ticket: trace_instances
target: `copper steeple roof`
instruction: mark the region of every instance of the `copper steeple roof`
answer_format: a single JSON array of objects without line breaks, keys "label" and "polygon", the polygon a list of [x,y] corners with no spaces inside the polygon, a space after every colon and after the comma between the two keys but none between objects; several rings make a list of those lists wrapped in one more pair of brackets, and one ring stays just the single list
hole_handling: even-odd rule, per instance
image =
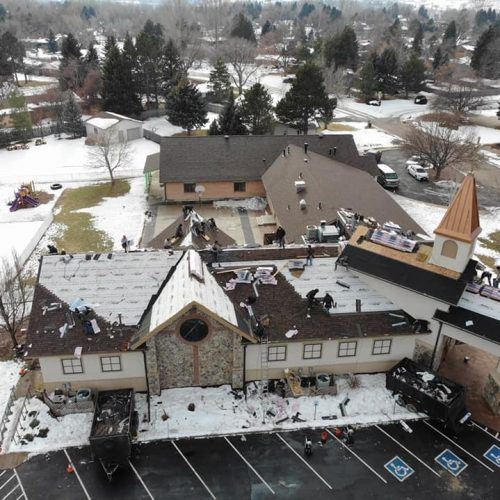
[{"label": "copper steeple roof", "polygon": [[445,214],[439,225],[434,232],[435,234],[470,243],[474,241],[481,231],[478,208],[475,179],[472,174],[468,174],[465,178]]}]

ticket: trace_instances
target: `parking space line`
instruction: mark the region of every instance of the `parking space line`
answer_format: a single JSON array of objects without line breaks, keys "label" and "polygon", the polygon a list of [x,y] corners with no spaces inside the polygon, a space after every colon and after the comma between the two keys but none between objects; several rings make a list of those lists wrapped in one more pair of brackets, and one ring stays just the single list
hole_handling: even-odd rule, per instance
[{"label": "parking space line", "polygon": [[367,463],[349,447],[339,439],[328,429],[325,430],[346,449],[352,454],[362,463],[370,470],[380,479],[386,484],[387,484],[387,480],[378,473]]},{"label": "parking space line", "polygon": [[88,500],[92,500],[83,482],[80,477],[76,468],[69,454],[65,448],[64,452],[70,464],[71,465],[78,480]]},{"label": "parking space line", "polygon": [[423,423],[427,425],[446,439],[460,449],[469,456],[475,460],[491,472],[495,471],[472,454],[462,447],[454,440],[447,436],[438,429],[424,420]]},{"label": "parking space line", "polygon": [[154,500],[154,498],[150,491],[136,469],[130,461],[129,459],[129,464],[132,469],[136,475],[146,491],[151,499],[152,500]]},{"label": "parking space line", "polygon": [[377,425],[375,425],[376,428],[392,440],[408,453],[412,456],[428,469],[434,474],[439,477],[440,477],[439,473],[438,473],[421,459],[393,437],[388,433],[380,427]]},{"label": "parking space line", "polygon": [[0,475],[1,478],[7,471],[8,470],[4,470]]},{"label": "parking space line", "polygon": [[2,486],[0,486],[0,490],[2,490],[15,476],[15,474],[12,474],[12,475],[7,481],[2,484]]},{"label": "parking space line", "polygon": [[291,446],[279,433],[275,433],[275,434],[300,460],[319,478],[328,488],[332,490],[333,489],[331,485],[299,454],[294,450]]},{"label": "parking space line", "polygon": [[488,428],[486,427],[484,428],[476,423],[477,422],[472,422],[472,423],[475,427],[479,429],[490,437],[494,439],[499,442],[500,442],[500,439],[498,439],[498,433],[495,435],[487,430]]},{"label": "parking space line", "polygon": [[207,485],[202,478],[187,459],[179,448],[174,441],[171,441],[171,443],[186,463],[195,475],[203,485],[213,500],[217,499],[216,498],[215,496]]},{"label": "parking space line", "polygon": [[3,500],[7,499],[10,495],[12,493],[18,488],[19,488],[19,484],[17,484],[8,492],[10,493],[8,493],[4,496],[2,500]]},{"label": "parking space line", "polygon": [[[16,469],[14,469],[14,474],[15,474],[21,490],[22,491],[22,495],[18,498],[21,498],[23,495],[25,499],[26,500],[28,500],[24,487],[22,483],[19,475]],[[16,500],[18,500],[17,498]]]},{"label": "parking space line", "polygon": [[241,458],[246,464],[255,474],[261,481],[271,492],[275,496],[275,492],[272,488],[255,469],[246,459],[237,449],[226,436],[224,438],[226,441]]}]

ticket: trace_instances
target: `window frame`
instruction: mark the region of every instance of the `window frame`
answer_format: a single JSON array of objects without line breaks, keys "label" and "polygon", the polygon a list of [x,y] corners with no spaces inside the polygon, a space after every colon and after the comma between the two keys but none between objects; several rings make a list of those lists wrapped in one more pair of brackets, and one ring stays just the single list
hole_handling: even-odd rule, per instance
[{"label": "window frame", "polygon": [[[391,353],[392,347],[392,338],[388,338],[390,339],[374,339],[372,346],[372,355],[378,356],[379,355],[386,355]],[[385,343],[388,342],[388,350],[386,353],[385,350],[384,342]],[[380,347],[376,346],[377,343],[381,343]],[[379,352],[375,352],[377,348],[381,351]]]},{"label": "window frame", "polygon": [[[62,370],[64,375],[79,375],[84,373],[83,363],[81,358],[78,358],[75,357],[71,358],[61,358],[61,362]],[[70,362],[70,366],[66,366],[64,362]],[[79,363],[79,367],[75,367],[75,362]],[[79,368],[80,371],[75,371],[75,368]],[[72,370],[70,371],[66,371],[70,369]]]},{"label": "window frame", "polygon": [[[310,343],[308,344],[303,344],[303,348],[302,359],[306,360],[315,359],[321,359],[322,357],[322,343]],[[310,352],[311,353],[306,353],[306,348],[309,348],[308,347],[312,348]],[[314,354],[318,354],[315,349],[315,348],[319,346],[319,356]],[[312,354],[310,355],[305,355],[307,354]]]},{"label": "window frame", "polygon": [[[268,346],[267,357],[268,362],[273,362],[286,361],[287,355],[287,346],[285,345],[280,345],[278,346]],[[272,356],[271,354],[271,349],[276,350],[276,351]],[[278,352],[279,348],[283,350],[283,352]],[[281,356],[282,354],[283,358],[277,356]],[[273,356],[276,359],[272,359]]]},{"label": "window frame", "polygon": [[[103,373],[116,372],[123,371],[121,357],[120,355],[112,355],[108,356],[100,356],[101,370]],[[117,364],[116,363],[116,361],[113,361],[112,358],[117,358],[118,360],[118,364],[119,368],[114,370],[113,365]],[[110,361],[105,363],[110,365],[110,369],[105,369],[105,364],[104,360],[107,359]]]},{"label": "window frame", "polygon": [[[338,358],[349,357],[355,357],[357,354],[357,350],[358,342],[354,340],[355,341],[339,341],[337,355]],[[352,347],[348,346],[344,348],[342,344],[354,344],[354,351],[353,355],[348,353],[352,350]],[[345,351],[345,353],[341,354],[341,351]]]},{"label": "window frame", "polygon": [[[246,183],[245,181],[242,181],[238,182],[234,182],[233,185],[233,191],[236,192],[246,192]],[[243,189],[240,189],[241,188]]]},{"label": "window frame", "polygon": [[196,193],[196,183],[183,183],[184,193]]}]

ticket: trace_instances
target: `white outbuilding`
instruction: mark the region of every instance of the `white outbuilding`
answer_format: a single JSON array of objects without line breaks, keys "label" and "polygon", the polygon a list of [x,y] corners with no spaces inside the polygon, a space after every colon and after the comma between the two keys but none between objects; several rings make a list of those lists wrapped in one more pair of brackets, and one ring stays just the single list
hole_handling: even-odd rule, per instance
[{"label": "white outbuilding", "polygon": [[86,132],[88,140],[97,142],[101,140],[108,134],[116,135],[117,141],[132,141],[143,137],[143,122],[135,119],[111,112],[101,112],[85,121]]}]

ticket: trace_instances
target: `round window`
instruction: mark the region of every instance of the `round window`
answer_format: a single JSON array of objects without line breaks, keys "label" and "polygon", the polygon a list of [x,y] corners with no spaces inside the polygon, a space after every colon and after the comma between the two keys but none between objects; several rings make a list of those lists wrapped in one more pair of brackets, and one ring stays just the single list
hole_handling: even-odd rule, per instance
[{"label": "round window", "polygon": [[209,331],[208,326],[204,321],[199,319],[193,318],[194,319],[189,319],[182,323],[180,329],[180,333],[181,337],[187,341],[193,342],[197,342],[203,340],[207,336]]}]

